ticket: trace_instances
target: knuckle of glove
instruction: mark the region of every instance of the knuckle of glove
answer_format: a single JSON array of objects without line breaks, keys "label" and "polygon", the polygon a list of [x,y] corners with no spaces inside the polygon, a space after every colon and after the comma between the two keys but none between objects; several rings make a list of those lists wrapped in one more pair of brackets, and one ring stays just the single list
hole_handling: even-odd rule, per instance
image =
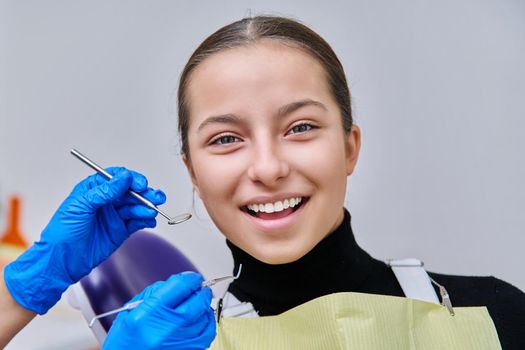
[{"label": "knuckle of glove", "polygon": [[128,169],[124,167],[120,166],[111,166],[113,167],[106,168],[106,171],[112,175],[114,176],[125,171],[128,171]]},{"label": "knuckle of glove", "polygon": [[141,324],[144,317],[144,314],[140,312],[128,312],[128,313],[122,320],[123,328],[127,330],[128,331],[133,333],[137,331],[141,328]]},{"label": "knuckle of glove", "polygon": [[208,326],[203,334],[204,338],[204,343],[205,341],[207,348],[212,343],[216,336],[216,327],[215,316],[213,310],[210,308],[207,315],[208,319]]},{"label": "knuckle of glove", "polygon": [[176,308],[176,313],[180,320],[182,325],[187,326],[194,324],[203,319],[207,312],[211,309],[209,305],[201,295],[201,293],[199,293],[193,297],[190,297],[191,299]]}]

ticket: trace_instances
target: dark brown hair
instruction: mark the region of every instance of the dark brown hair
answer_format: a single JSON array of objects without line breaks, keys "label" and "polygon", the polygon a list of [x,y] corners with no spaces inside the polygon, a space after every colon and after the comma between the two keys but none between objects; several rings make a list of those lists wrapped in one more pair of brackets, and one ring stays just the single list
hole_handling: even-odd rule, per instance
[{"label": "dark brown hair", "polygon": [[187,98],[187,90],[192,73],[197,66],[210,56],[224,50],[256,44],[260,39],[270,39],[282,42],[284,44],[302,49],[317,59],[326,72],[330,89],[340,109],[344,131],[349,133],[353,122],[350,99],[350,95],[343,67],[333,50],[325,40],[312,30],[299,22],[287,18],[271,16],[257,16],[242,19],[221,28],[204,40],[190,57],[181,75],[178,92],[178,112],[179,118],[178,125],[182,146],[181,153],[189,157],[188,135],[189,121],[189,102]]}]

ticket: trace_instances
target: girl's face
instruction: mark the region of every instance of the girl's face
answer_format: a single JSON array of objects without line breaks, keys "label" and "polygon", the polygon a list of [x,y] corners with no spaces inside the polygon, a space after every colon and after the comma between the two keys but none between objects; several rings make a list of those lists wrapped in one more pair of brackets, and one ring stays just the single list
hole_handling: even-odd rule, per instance
[{"label": "girl's face", "polygon": [[320,64],[307,53],[272,40],[263,40],[255,45],[222,51],[206,59],[192,74],[188,92],[190,122],[188,135],[189,155],[185,160],[195,188],[216,226],[233,243],[257,259],[270,264],[279,264],[295,261],[307,253],[342,222],[347,176],[351,174],[356,163],[360,145],[360,131],[355,125],[350,133],[344,134],[339,108],[329,90],[325,72]]}]

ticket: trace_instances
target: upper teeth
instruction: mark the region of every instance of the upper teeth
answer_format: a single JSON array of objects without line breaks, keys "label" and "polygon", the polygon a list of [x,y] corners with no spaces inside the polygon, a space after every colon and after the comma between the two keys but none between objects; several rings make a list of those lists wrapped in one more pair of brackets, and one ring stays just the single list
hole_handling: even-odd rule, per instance
[{"label": "upper teeth", "polygon": [[301,203],[303,197],[294,197],[296,198],[291,198],[281,201],[277,201],[272,203],[254,204],[250,204],[246,207],[251,210],[255,212],[263,212],[268,213],[279,212],[284,210],[288,208],[292,208]]}]

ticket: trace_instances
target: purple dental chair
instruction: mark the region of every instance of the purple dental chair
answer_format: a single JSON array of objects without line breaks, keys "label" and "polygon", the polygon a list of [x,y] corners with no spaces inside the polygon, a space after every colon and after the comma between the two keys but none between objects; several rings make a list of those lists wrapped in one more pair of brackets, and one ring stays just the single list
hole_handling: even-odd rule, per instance
[{"label": "purple dental chair", "polygon": [[[193,271],[198,272],[194,265],[176,248],[166,240],[153,233],[145,231],[139,231],[126,240],[124,244],[105,261],[71,288],[68,295],[69,302],[73,307],[80,309],[88,324],[94,316],[123,306],[134,296],[139,293],[147,286],[159,280],[166,280],[170,275],[186,271]],[[96,320],[92,328],[99,342],[103,342],[117,314]]]}]

